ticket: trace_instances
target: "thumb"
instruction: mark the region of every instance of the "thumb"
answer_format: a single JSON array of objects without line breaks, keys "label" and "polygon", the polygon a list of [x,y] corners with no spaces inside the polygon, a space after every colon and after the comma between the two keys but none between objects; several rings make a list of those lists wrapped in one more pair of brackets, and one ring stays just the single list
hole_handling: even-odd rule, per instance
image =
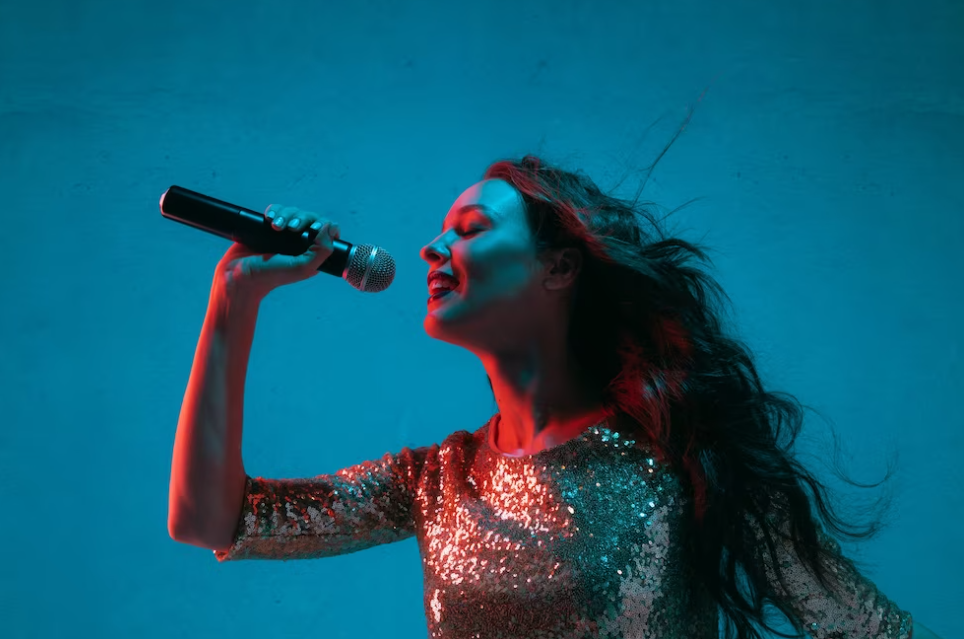
[{"label": "thumb", "polygon": [[330,222],[326,222],[319,231],[317,235],[305,254],[301,257],[305,262],[305,266],[317,270],[325,260],[333,254],[334,250],[334,241],[340,234],[336,224]]}]

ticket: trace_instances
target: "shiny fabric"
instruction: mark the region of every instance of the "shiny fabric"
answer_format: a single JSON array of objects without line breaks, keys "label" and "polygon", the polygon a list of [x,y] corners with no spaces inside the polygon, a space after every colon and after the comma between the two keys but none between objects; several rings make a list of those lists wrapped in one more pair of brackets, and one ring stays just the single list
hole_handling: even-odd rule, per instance
[{"label": "shiny fabric", "polygon": [[[689,499],[681,481],[645,447],[624,434],[597,425],[565,443],[527,457],[509,457],[496,451],[491,433],[496,416],[475,433],[456,432],[439,445],[409,449],[317,478],[285,480],[248,479],[246,499],[233,546],[215,553],[218,560],[319,558],[358,551],[376,545],[416,536],[423,566],[425,611],[431,638],[548,639],[601,637],[715,639],[718,635],[718,608],[699,585],[684,549],[692,531]],[[848,586],[844,597],[832,599],[783,548],[784,586],[774,582],[812,637],[910,637],[912,619],[848,564],[837,566]]]}]

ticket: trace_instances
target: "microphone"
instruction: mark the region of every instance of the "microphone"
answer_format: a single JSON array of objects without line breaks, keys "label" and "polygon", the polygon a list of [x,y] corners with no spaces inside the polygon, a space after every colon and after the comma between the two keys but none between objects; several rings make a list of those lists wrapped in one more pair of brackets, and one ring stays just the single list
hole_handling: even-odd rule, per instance
[{"label": "microphone", "polygon": [[[170,187],[160,198],[161,216],[192,227],[239,243],[253,251],[266,254],[301,255],[307,251],[318,232],[309,229],[298,235],[273,229],[270,221],[261,213],[222,201],[175,185]],[[319,267],[319,271],[344,278],[351,286],[362,292],[380,292],[389,287],[395,277],[395,262],[391,255],[383,249],[367,244],[355,245],[335,239],[333,252]]]}]

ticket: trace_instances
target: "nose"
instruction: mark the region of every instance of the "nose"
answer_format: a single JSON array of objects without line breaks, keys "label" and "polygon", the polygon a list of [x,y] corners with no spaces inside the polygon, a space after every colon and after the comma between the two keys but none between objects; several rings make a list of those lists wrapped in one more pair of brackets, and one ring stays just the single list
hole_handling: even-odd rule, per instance
[{"label": "nose", "polygon": [[419,254],[422,259],[432,265],[443,262],[450,257],[447,247],[441,242],[441,238],[437,238],[436,240],[422,248]]}]

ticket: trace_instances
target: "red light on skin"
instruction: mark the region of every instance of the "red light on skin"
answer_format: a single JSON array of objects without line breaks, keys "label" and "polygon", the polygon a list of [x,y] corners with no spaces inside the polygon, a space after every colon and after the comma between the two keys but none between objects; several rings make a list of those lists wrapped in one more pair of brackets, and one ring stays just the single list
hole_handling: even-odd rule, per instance
[{"label": "red light on skin", "polygon": [[454,292],[454,288],[449,290],[441,291],[431,295],[428,299],[428,304],[431,305],[439,302],[451,293]]}]

